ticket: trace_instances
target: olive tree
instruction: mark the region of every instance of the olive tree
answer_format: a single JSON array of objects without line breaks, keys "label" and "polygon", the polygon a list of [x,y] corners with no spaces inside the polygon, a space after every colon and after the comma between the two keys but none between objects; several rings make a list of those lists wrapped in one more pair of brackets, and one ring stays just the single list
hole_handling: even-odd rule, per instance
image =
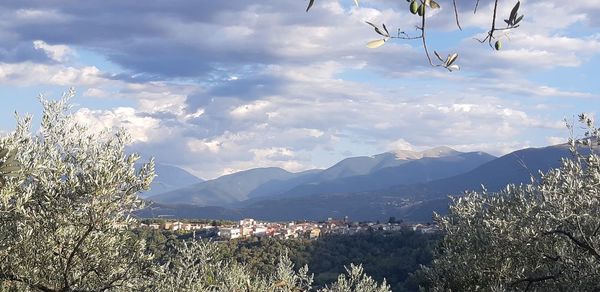
[{"label": "olive tree", "polygon": [[391,292],[390,287],[385,282],[380,284],[365,274],[362,266],[351,265],[347,270],[347,275],[340,275],[336,281],[331,286],[319,289],[312,286],[313,276],[308,273],[308,265],[296,270],[287,254],[280,255],[274,274],[264,275],[253,272],[247,265],[220,257],[219,246],[211,243],[197,241],[185,242],[182,246],[177,248],[170,261],[165,266],[165,272],[158,277],[148,289],[154,291],[208,291],[212,292],[223,291],[235,291],[258,292],[266,291],[281,292],[315,291],[322,292]]},{"label": "olive tree", "polygon": [[511,290],[522,291],[595,291],[600,289],[600,157],[596,153],[598,131],[592,127],[592,121],[583,115],[580,120],[590,128],[584,139],[570,140],[570,147],[573,154],[573,159],[563,159],[561,167],[544,173],[539,181],[524,185],[510,185],[498,193],[478,192],[469,192],[465,196],[453,199],[448,216],[436,216],[436,221],[445,234],[436,258],[431,265],[422,271],[428,279],[427,291],[502,291]]},{"label": "olive tree", "polygon": [[135,193],[148,188],[154,176],[154,167],[152,161],[136,172],[133,164],[140,158],[135,154],[125,155],[124,148],[128,140],[124,133],[106,131],[95,135],[85,127],[76,123],[69,113],[68,99],[74,94],[71,90],[59,101],[40,100],[44,109],[40,128],[35,134],[32,130],[31,116],[18,117],[16,130],[0,140],[0,148],[9,154],[0,167],[0,282],[9,287],[43,291],[96,291],[137,288],[142,285],[152,266],[152,257],[145,252],[143,240],[134,239],[126,227],[134,222],[130,211],[139,209],[143,204]]},{"label": "olive tree", "polygon": [[219,251],[220,247],[215,243],[196,241],[189,241],[176,248],[169,261],[165,266],[165,273],[161,274],[154,282],[150,290],[157,291],[245,291],[249,292],[272,291],[309,291],[313,280],[312,275],[308,275],[308,270],[306,266],[296,272],[287,255],[281,255],[274,274],[270,275],[261,275],[255,273],[242,263],[238,263],[230,259],[224,258]]}]

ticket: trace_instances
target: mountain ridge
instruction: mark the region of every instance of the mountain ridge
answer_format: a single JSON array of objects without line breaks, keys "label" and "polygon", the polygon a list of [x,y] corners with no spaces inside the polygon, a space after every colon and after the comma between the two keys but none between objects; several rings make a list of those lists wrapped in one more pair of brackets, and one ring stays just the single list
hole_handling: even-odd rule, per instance
[{"label": "mountain ridge", "polygon": [[[391,186],[400,183],[409,183],[422,182],[454,175],[471,169],[496,157],[482,152],[459,152],[448,147],[436,147],[419,152],[411,151],[404,151],[403,155],[411,158],[397,158],[398,152],[387,152],[371,156],[362,156],[346,158],[324,170],[312,170],[296,173],[292,173],[280,168],[258,168],[242,171],[153,196],[148,199],[158,203],[167,204],[189,204],[202,206],[239,207],[255,201],[269,198],[303,196],[307,195],[330,192],[338,193],[343,192],[373,190]],[[357,173],[366,173],[359,175],[352,175]]]},{"label": "mountain ridge", "polygon": [[[539,178],[538,170],[544,172],[551,168],[560,167],[561,159],[571,157],[571,153],[566,145],[555,145],[538,148],[528,148],[515,151],[484,163],[469,171],[453,176],[426,182],[397,185],[377,190],[358,192],[330,192],[297,197],[278,197],[262,198],[234,208],[218,209],[218,214],[226,214],[224,219],[234,219],[238,217],[252,217],[265,220],[322,220],[329,217],[339,217],[348,216],[354,220],[384,220],[392,216],[407,221],[421,222],[430,221],[434,211],[442,214],[446,212],[449,200],[448,195],[459,196],[469,190],[480,190],[483,183],[490,192],[497,191],[509,183],[517,184],[530,182],[531,177]],[[206,213],[211,207],[188,206],[186,215],[195,214],[201,217],[205,214],[216,215],[214,211]]]}]

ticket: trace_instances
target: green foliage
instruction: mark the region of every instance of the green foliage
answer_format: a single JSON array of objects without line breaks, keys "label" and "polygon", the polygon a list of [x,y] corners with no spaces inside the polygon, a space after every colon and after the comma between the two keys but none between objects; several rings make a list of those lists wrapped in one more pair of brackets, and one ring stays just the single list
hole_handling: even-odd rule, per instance
[{"label": "green foliage", "polygon": [[340,275],[335,283],[331,287],[327,287],[320,291],[327,292],[350,292],[354,291],[369,292],[382,292],[389,291],[389,288],[385,281],[380,285],[374,280],[370,277],[365,275],[364,271],[362,266],[356,266],[353,264],[351,264],[350,268],[347,268],[347,275]]},{"label": "green foliage", "polygon": [[16,156],[16,150],[11,150],[1,147],[0,148],[0,188],[2,188],[6,182],[7,179],[18,177],[21,166],[15,158]]},{"label": "green foliage", "polygon": [[409,275],[414,272],[422,265],[429,264],[433,256],[433,247],[437,242],[439,235],[429,235],[406,230],[399,232],[380,232],[364,233],[353,235],[341,235],[329,236],[313,242],[308,253],[309,258],[308,262],[311,272],[315,273],[315,285],[322,286],[329,283],[337,277],[336,275],[344,272],[343,267],[347,267],[354,263],[360,263],[368,274],[378,281],[386,280],[391,286],[394,291],[414,291],[419,287]]},{"label": "green foliage", "polygon": [[225,257],[234,259],[238,262],[247,264],[255,273],[266,274],[272,274],[280,255],[286,253],[296,266],[308,265],[310,273],[315,274],[313,286],[318,288],[330,285],[337,280],[339,275],[346,272],[345,267],[349,267],[353,264],[361,264],[367,274],[380,283],[385,279],[394,291],[417,291],[419,280],[410,276],[414,272],[418,270],[421,265],[429,264],[433,256],[433,247],[438,243],[439,235],[429,235],[407,230],[399,232],[368,232],[351,235],[340,235],[326,236],[315,241],[302,239],[288,240],[281,240],[266,238],[259,241],[231,241],[222,245],[221,251]]},{"label": "green foliage", "polygon": [[134,164],[139,158],[135,155],[124,155],[124,149],[127,138],[123,133],[104,132],[98,135],[90,134],[86,128],[74,122],[68,111],[68,99],[74,94],[70,92],[58,101],[41,100],[44,110],[41,127],[38,134],[31,133],[31,117],[19,119],[16,131],[1,140],[1,148],[19,149],[14,159],[20,166],[19,176],[7,180],[0,193],[0,279],[29,289],[70,290],[96,290],[115,287],[134,288],[146,275],[145,269],[152,257],[144,253],[144,242],[132,238],[129,232],[122,227],[135,222],[128,214],[142,206],[136,192],[147,189],[154,176],[152,163],[145,166],[137,174],[134,170]]},{"label": "green foliage", "polygon": [[[591,122],[582,117],[582,121],[589,126],[588,137],[571,143],[574,159],[563,159],[561,167],[543,174],[540,181],[518,186],[510,185],[503,191],[491,195],[485,191],[468,193],[462,198],[454,199],[448,216],[435,218],[446,235],[434,263],[423,271],[429,282],[426,288],[431,291],[504,291],[508,290],[551,291],[594,291],[600,289],[600,157],[592,151],[598,144],[593,142],[597,137],[598,130],[591,128]],[[587,146],[583,150],[578,145]]]},{"label": "green foliage", "polygon": [[151,291],[236,291],[259,292],[265,291],[282,292],[310,291],[331,292],[386,292],[391,290],[384,281],[381,285],[365,274],[362,267],[352,265],[347,271],[348,275],[340,275],[337,281],[330,286],[319,290],[312,287],[313,277],[309,272],[306,265],[295,271],[294,265],[286,253],[280,254],[274,268],[274,273],[264,274],[252,272],[252,267],[235,261],[230,261],[218,250],[223,246],[201,241],[189,241],[184,243],[176,249],[171,261],[165,265],[165,273],[148,288]]}]

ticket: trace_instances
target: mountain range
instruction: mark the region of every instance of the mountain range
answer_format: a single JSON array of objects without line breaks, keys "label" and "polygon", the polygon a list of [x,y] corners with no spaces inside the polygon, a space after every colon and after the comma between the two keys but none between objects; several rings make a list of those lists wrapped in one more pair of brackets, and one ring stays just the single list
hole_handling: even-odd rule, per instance
[{"label": "mountain range", "polygon": [[526,183],[539,176],[539,172],[560,166],[561,158],[567,158],[571,155],[567,145],[557,145],[548,147],[522,149],[497,158],[484,152],[459,152],[447,147],[439,147],[420,152],[408,151],[388,152],[376,155],[347,158],[324,170],[311,170],[298,173],[292,173],[279,168],[260,168],[243,171],[211,180],[183,185],[179,188],[155,195],[147,198],[154,202],[150,208],[140,212],[140,216],[172,215],[177,217],[227,219],[237,219],[245,217],[268,220],[322,220],[327,218],[348,216],[354,220],[386,220],[390,217],[417,222],[430,221],[434,211],[440,213],[446,212],[450,195],[460,195],[466,190],[480,190],[483,184],[489,191],[496,191],[510,183]]},{"label": "mountain range", "polygon": [[[150,190],[140,193],[140,197],[146,198],[163,193],[175,190],[181,187],[203,182],[204,180],[195,176],[187,171],[178,167],[163,164],[155,163],[155,172],[156,176],[151,185]],[[140,169],[143,164],[136,164],[136,169]]]},{"label": "mountain range", "polygon": [[171,191],[149,197],[153,202],[175,204],[189,204],[201,206],[224,206],[244,204],[249,200],[254,201],[259,198],[278,198],[302,196],[325,193],[332,193],[373,190],[400,184],[424,182],[459,174],[472,169],[495,158],[491,155],[481,152],[464,153],[453,150],[447,147],[439,147],[422,152],[404,151],[397,153],[388,152],[372,156],[366,156],[347,158],[324,170],[312,170],[296,173],[292,173],[280,168],[256,168],[227,175],[211,180],[193,184]]}]

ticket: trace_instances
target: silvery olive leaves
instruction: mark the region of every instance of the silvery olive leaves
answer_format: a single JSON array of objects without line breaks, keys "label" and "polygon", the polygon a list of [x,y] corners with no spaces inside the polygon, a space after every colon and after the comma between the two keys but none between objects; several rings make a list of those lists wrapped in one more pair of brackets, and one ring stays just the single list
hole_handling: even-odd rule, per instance
[{"label": "silvery olive leaves", "polygon": [[4,148],[0,147],[0,188],[2,188],[6,182],[7,179],[18,176],[20,169],[20,163],[16,159],[17,150],[11,150]]}]

